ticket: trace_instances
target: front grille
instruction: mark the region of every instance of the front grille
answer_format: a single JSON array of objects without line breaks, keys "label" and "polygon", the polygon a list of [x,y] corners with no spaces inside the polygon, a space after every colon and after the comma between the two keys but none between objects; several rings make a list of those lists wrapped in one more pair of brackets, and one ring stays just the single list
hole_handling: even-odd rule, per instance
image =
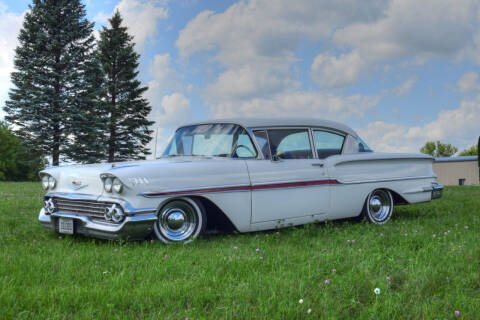
[{"label": "front grille", "polygon": [[80,215],[88,216],[96,220],[100,220],[105,221],[104,217],[105,209],[111,207],[114,203],[103,202],[84,200],[75,200],[59,198],[54,198],[56,205],[57,209],[56,211],[60,213],[72,213]]}]

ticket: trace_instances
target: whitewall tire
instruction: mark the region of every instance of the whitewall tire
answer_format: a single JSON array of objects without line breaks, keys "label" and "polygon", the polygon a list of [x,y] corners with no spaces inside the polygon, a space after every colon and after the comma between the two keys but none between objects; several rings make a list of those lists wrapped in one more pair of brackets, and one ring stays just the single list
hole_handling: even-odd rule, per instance
[{"label": "whitewall tire", "polygon": [[394,203],[393,198],[391,192],[385,189],[376,189],[371,192],[367,197],[363,212],[365,217],[370,223],[377,224],[383,224],[387,222],[392,216],[394,208]]},{"label": "whitewall tire", "polygon": [[158,239],[165,243],[171,243],[180,242],[185,243],[191,241],[204,232],[207,224],[205,210],[200,202],[189,198],[177,198],[166,203],[158,212],[158,218],[154,225],[154,233],[157,239]]}]

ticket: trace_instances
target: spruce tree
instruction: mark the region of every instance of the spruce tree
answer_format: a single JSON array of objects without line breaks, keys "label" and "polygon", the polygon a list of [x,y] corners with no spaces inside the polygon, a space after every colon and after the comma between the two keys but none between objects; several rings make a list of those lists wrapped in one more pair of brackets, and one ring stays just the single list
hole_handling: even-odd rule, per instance
[{"label": "spruce tree", "polygon": [[[26,16],[19,37],[19,41],[14,62],[16,71],[11,73],[11,79],[14,86],[9,93],[9,98],[4,108],[7,114],[6,120],[15,126],[17,134],[25,140],[31,148],[38,152],[51,156],[53,165],[58,165],[61,158],[69,156],[75,160],[75,156],[87,152],[91,153],[90,145],[86,148],[73,147],[76,140],[74,135],[83,130],[96,131],[99,122],[89,122],[91,112],[84,112],[89,108],[97,107],[95,96],[100,94],[98,87],[94,88],[91,84],[91,79],[96,78],[100,69],[93,66],[95,40],[92,33],[94,25],[87,20],[84,5],[78,0],[34,0]],[[89,159],[102,157],[103,150],[96,150],[97,154],[89,154]],[[88,144],[94,143],[93,134],[88,133]],[[73,124],[74,116],[82,121]]]},{"label": "spruce tree", "polygon": [[137,69],[139,56],[134,49],[133,37],[128,34],[126,27],[122,26],[122,19],[118,9],[109,21],[110,26],[102,29],[98,45],[100,61],[104,72],[104,100],[108,113],[108,140],[107,145],[109,162],[120,161],[131,159],[144,159],[150,152],[146,146],[151,139],[152,131],[148,128],[154,123],[146,119],[152,108],[142,95],[149,88],[141,86],[140,81],[136,79],[138,73]]}]

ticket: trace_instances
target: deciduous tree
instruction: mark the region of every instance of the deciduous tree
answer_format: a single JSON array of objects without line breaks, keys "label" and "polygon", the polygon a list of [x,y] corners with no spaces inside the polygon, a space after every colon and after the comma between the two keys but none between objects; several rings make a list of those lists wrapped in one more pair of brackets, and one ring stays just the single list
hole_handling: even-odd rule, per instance
[{"label": "deciduous tree", "polygon": [[420,150],[420,152],[436,157],[449,157],[456,153],[458,149],[450,144],[442,143],[439,141],[434,142],[432,141],[428,141]]},{"label": "deciduous tree", "polygon": [[459,153],[459,156],[473,156],[478,155],[478,145],[474,145],[471,147],[466,149]]},{"label": "deciduous tree", "polygon": [[0,122],[0,180],[18,181],[21,180],[38,180],[38,173],[46,164],[45,159],[38,154],[29,152],[27,148],[23,145],[21,140],[9,129],[5,123]]}]

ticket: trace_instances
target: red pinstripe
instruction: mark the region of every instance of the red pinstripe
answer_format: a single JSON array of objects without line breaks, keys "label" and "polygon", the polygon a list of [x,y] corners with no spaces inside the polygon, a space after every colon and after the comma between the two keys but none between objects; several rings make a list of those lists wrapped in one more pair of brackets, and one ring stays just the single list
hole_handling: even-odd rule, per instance
[{"label": "red pinstripe", "polygon": [[325,185],[340,184],[339,181],[332,179],[334,180],[327,180],[305,181],[285,183],[280,183],[260,185],[246,186],[242,186],[224,187],[216,188],[198,189],[179,191],[167,192],[151,193],[147,193],[143,195],[151,197],[161,196],[178,195],[186,194],[209,193],[215,192],[238,191],[248,191],[257,190],[276,189],[280,188],[301,187],[321,185]]}]

